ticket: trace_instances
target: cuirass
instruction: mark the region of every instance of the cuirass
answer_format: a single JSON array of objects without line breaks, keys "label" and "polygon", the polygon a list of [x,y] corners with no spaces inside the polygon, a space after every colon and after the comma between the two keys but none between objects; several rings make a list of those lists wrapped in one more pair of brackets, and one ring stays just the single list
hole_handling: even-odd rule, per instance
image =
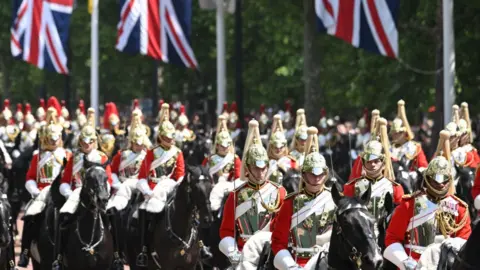
[{"label": "cuirass", "polygon": [[[300,223],[291,229],[291,238],[294,241],[290,241],[296,248],[313,248],[316,244],[316,236],[323,234],[330,230],[333,224],[335,211],[336,207],[331,196],[329,191],[324,191],[328,197],[320,203],[313,205],[315,197],[304,194],[300,194],[295,197],[293,203],[293,212],[295,213],[307,211],[311,208],[315,208],[315,212],[310,215],[303,222],[296,221],[294,217],[292,220],[293,224]],[[296,253],[301,257],[311,257],[313,253]]]},{"label": "cuirass", "polygon": [[[251,207],[242,215],[238,217],[237,221],[238,229],[241,235],[251,236],[256,232],[263,229],[272,219],[274,214],[269,212],[263,207],[262,202],[268,207],[274,207],[278,202],[279,198],[278,191],[278,187],[274,186],[275,190],[269,194],[260,196],[260,192],[254,189],[247,185],[245,185],[238,193],[237,204],[236,206],[237,208],[244,203],[251,200]],[[267,186],[271,186],[274,184],[268,183],[262,188],[268,188]]]},{"label": "cuirass", "polygon": [[[229,162],[223,166],[223,168],[218,171],[217,174],[226,174],[231,172],[234,168],[234,159],[230,162]],[[212,167],[221,162],[225,157],[220,156],[216,154],[210,156],[210,160],[209,164],[211,168]]]},{"label": "cuirass", "polygon": [[[165,162],[154,169],[156,177],[167,176],[171,175],[173,172],[175,168],[176,164],[176,161],[179,153],[178,150],[176,154],[175,154]],[[154,149],[154,160],[155,160],[161,157],[165,152],[169,152],[160,147],[158,147]]]},{"label": "cuirass", "polygon": [[355,186],[355,197],[361,197],[372,184],[371,196],[370,201],[367,207],[369,211],[374,217],[378,221],[382,217],[386,216],[385,205],[385,197],[388,192],[393,196],[393,187],[391,182],[387,178],[382,178],[374,183],[366,179],[360,179],[356,181]]},{"label": "cuirass", "polygon": [[[51,184],[59,174],[61,170],[62,164],[59,162],[63,161],[63,156],[61,156],[57,153],[50,151],[45,151],[40,154],[38,162],[38,166],[42,167],[37,168],[38,172],[38,181],[41,183],[47,183]],[[43,167],[41,163],[44,163]]]},{"label": "cuirass", "polygon": [[[144,151],[137,153],[134,152],[130,150],[124,150],[121,155],[120,170],[120,176],[126,178],[135,178],[138,176],[143,160],[145,157],[145,153]],[[122,168],[124,162],[126,164],[125,168]]]}]

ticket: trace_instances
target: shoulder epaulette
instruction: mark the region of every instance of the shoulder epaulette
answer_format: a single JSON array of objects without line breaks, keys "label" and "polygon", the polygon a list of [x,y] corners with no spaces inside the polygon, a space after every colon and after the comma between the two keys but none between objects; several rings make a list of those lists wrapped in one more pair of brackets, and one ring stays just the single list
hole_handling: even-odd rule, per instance
[{"label": "shoulder epaulette", "polygon": [[299,192],[297,191],[295,192],[294,192],[287,194],[287,197],[286,195],[285,200],[292,198],[293,198],[299,194]]},{"label": "shoulder epaulette", "polygon": [[416,197],[420,194],[422,193],[419,191],[417,191],[411,194],[406,194],[402,196],[402,200],[408,200],[412,199]]},{"label": "shoulder epaulette", "polygon": [[364,178],[362,175],[361,177],[358,177],[350,180],[345,184],[348,185],[349,185],[356,182],[358,180],[360,180]]},{"label": "shoulder epaulette", "polygon": [[234,191],[236,192],[243,188],[243,186],[244,188],[247,183],[247,181],[246,181],[240,185],[237,187],[236,187]]},{"label": "shoulder epaulette", "polygon": [[278,188],[282,186],[278,183],[271,181],[268,182]]},{"label": "shoulder epaulette", "polygon": [[394,180],[388,179],[390,178],[385,177],[385,179],[386,179],[392,183],[392,184],[396,186],[401,184],[399,184],[399,183]]},{"label": "shoulder epaulette", "polygon": [[454,195],[452,195],[452,197],[465,207],[468,208],[468,204],[461,199]]}]

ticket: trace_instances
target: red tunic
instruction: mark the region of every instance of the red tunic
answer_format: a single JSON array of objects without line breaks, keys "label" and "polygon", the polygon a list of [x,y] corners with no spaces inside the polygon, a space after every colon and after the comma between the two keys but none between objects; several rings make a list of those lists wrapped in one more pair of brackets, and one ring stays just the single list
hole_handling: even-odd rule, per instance
[{"label": "red tunic", "polygon": [[[76,183],[81,183],[82,179],[77,179],[79,175],[74,175],[73,173],[73,169],[75,160],[74,156],[70,156],[67,161],[67,165],[65,167],[63,176],[61,180],[61,184],[65,183],[70,185],[73,191],[76,187],[77,189],[78,184]],[[106,170],[108,184],[111,186],[112,182],[112,176],[111,167],[109,163],[105,168],[105,172]],[[108,156],[106,155],[102,152],[98,150],[92,150],[97,152],[101,164],[105,164],[108,160]]]},{"label": "red tunic", "polygon": [[118,176],[119,172],[119,168],[122,158],[122,152],[120,151],[116,154],[115,154],[112,160],[111,165],[111,172],[117,174]]},{"label": "red tunic", "polygon": [[[230,171],[228,178],[229,181],[232,181],[239,178],[241,170],[242,162],[241,160],[236,154],[234,160],[234,165],[233,170]],[[205,157],[203,161],[202,162],[202,166],[207,166],[207,165],[209,162],[209,157]]]},{"label": "red tunic", "polygon": [[471,190],[471,192],[473,199],[480,195],[480,170],[477,168],[474,181],[474,184]]},{"label": "red tunic", "polygon": [[[37,167],[38,167],[39,158],[39,154],[38,152],[33,155],[30,165],[29,169],[27,172],[26,176],[26,180],[34,180],[37,182],[37,186],[39,190],[41,190],[47,186],[48,186],[52,183],[42,183],[39,178]],[[64,150],[67,160],[71,159],[71,153],[65,150]]]},{"label": "red tunic", "polygon": [[[224,206],[222,223],[219,231],[220,239],[227,237],[234,237],[235,233],[234,233],[236,225],[235,214],[235,208],[237,207],[237,203],[234,200],[234,192],[236,193],[235,197],[238,201],[238,195],[242,189],[248,187],[245,185],[230,193]],[[237,231],[237,237],[236,242],[238,246],[239,251],[242,250],[245,243],[245,240],[239,236],[238,229]],[[286,194],[286,190],[280,186],[279,188],[280,204],[282,205],[284,201]],[[274,231],[276,221],[274,216],[270,224],[270,231]],[[266,181],[267,184],[270,181]]]},{"label": "red tunic", "polygon": [[[153,149],[149,149],[142,163],[138,177],[138,179],[148,179],[148,183],[149,187],[153,190],[156,186],[156,182],[152,181],[151,177],[161,177],[156,175],[155,170],[150,170],[152,162],[155,160],[154,152],[158,147]],[[183,153],[179,149],[174,146],[170,147],[175,147],[177,151],[175,159],[174,168],[173,172],[170,176],[171,179],[178,181],[182,179],[185,175],[185,167]]]},{"label": "red tunic", "polygon": [[[343,194],[346,196],[350,197],[354,197],[355,195],[355,185],[357,181],[364,179],[365,178],[361,177],[347,182],[344,186]],[[392,182],[393,194],[393,202],[398,205],[401,201],[404,194],[404,191],[401,185]]]},{"label": "red tunic", "polygon": [[[395,243],[399,243],[403,245],[409,244],[408,238],[409,236],[408,230],[408,225],[410,221],[414,214],[415,201],[413,196],[409,198],[404,198],[399,206],[395,210],[391,219],[389,227],[387,228],[385,242],[386,247],[390,246],[390,245]],[[456,222],[457,224],[463,219],[464,215],[467,215],[466,225],[462,228],[454,235],[449,235],[452,237],[459,237],[467,240],[471,233],[470,220],[469,214],[463,202],[454,196],[452,196],[455,200],[459,202],[458,206],[458,215],[456,218]],[[416,260],[420,259],[421,254],[416,253],[412,251],[412,257]],[[409,254],[410,250],[407,248],[405,248],[406,253]]]},{"label": "red tunic", "polygon": [[[294,209],[294,200],[295,196],[291,196],[286,199],[283,204],[277,216],[276,215],[275,229],[272,234],[271,241],[271,248],[273,253],[275,257],[279,251],[284,249],[288,250],[289,246],[289,241],[291,233],[291,222]],[[307,264],[309,259],[299,257],[296,262],[302,267]]]}]

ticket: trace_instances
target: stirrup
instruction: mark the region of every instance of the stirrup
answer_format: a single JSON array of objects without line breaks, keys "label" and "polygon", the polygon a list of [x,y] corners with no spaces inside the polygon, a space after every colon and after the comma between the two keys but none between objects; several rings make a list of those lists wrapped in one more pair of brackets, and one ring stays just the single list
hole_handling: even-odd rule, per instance
[{"label": "stirrup", "polygon": [[148,265],[148,256],[147,251],[148,251],[146,246],[145,246],[143,247],[142,248],[142,252],[137,256],[136,261],[136,265],[139,267],[147,267]]},{"label": "stirrup", "polygon": [[62,256],[60,255],[59,254],[57,258],[52,264],[52,270],[61,270],[63,265],[62,264]]}]

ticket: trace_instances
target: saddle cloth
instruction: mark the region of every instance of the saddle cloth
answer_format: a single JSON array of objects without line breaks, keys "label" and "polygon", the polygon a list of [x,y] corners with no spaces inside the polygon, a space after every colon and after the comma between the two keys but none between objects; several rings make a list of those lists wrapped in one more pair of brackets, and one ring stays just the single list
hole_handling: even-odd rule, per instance
[{"label": "saddle cloth", "polygon": [[72,191],[74,192],[69,196],[67,200],[60,210],[60,213],[65,213],[74,214],[76,211],[80,202],[80,193],[82,189],[83,188],[79,187]]},{"label": "saddle cloth", "polygon": [[150,199],[146,200],[140,205],[139,209],[145,210],[150,213],[160,213],[164,208],[167,201],[168,196],[175,188],[178,184],[177,182],[169,178],[164,178],[158,182],[153,191],[153,193]]},{"label": "saddle cloth", "polygon": [[42,212],[46,206],[46,201],[49,195],[50,186],[46,186],[48,187],[43,188],[38,196],[30,200],[26,207],[25,214],[25,216],[31,216],[36,215]]},{"label": "saddle cloth", "polygon": [[450,244],[457,253],[466,242],[466,240],[458,237],[454,238],[448,238],[441,243],[438,243],[436,238],[436,243],[429,245],[423,252],[418,262],[417,269],[424,270],[436,270],[439,262],[440,261],[440,257],[442,245],[446,244]]},{"label": "saddle cloth", "polygon": [[134,189],[135,190],[136,189],[137,179],[130,178],[126,180],[119,186],[119,187],[117,191],[111,197],[108,202],[107,206],[107,210],[108,210],[114,207],[119,211],[125,209],[129,202],[131,198]]}]

